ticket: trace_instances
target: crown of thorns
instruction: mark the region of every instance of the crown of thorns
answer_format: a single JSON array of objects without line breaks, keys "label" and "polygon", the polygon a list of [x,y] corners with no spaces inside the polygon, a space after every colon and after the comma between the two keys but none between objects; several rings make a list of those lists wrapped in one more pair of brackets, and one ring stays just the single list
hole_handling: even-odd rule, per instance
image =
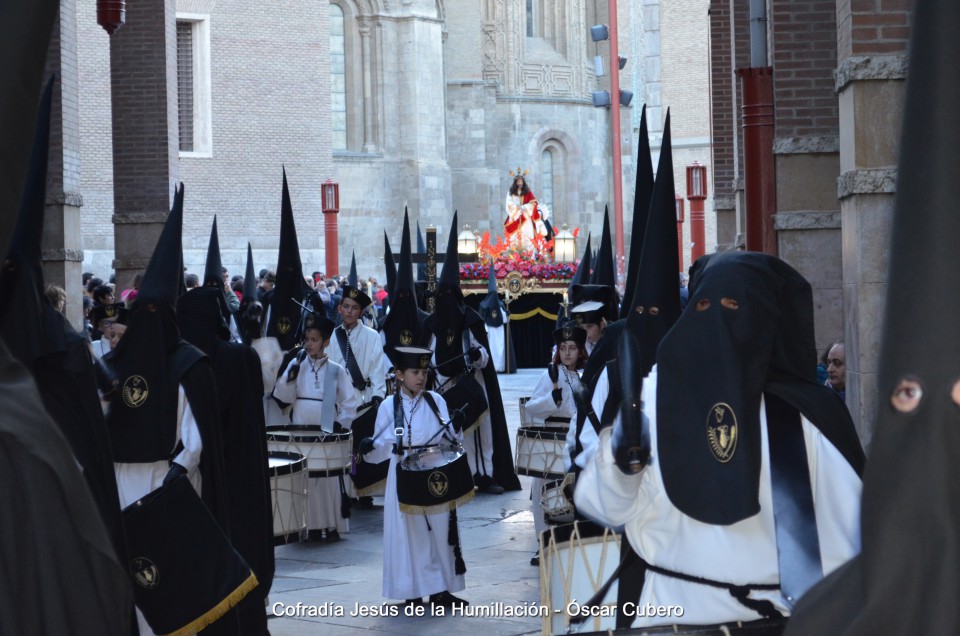
[{"label": "crown of thorns", "polygon": [[515,171],[513,170],[509,170],[510,176],[515,177],[520,177],[522,178],[529,174],[529,169],[525,170],[518,166]]}]

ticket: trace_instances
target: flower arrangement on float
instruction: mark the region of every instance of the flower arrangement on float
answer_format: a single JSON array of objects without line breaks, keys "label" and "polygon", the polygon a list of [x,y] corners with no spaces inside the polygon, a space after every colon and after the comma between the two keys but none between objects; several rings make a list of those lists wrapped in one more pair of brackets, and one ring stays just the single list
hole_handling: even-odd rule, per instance
[{"label": "flower arrangement on float", "polygon": [[[542,280],[558,280],[571,279],[580,261],[559,263],[553,261],[553,240],[546,240],[536,235],[532,240],[532,246],[525,246],[518,243],[510,244],[504,241],[502,236],[497,236],[496,243],[491,243],[489,230],[483,234],[478,246],[478,262],[460,264],[460,277],[462,281],[477,280],[489,280],[489,264],[492,258],[497,279],[505,278],[512,272],[518,272],[523,278],[536,278]],[[574,238],[578,235],[579,227],[572,231]]]}]

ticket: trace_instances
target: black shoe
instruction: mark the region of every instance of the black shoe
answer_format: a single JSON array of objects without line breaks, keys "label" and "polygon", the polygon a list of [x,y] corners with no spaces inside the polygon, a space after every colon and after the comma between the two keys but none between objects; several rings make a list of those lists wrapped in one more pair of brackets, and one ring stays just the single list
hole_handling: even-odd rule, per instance
[{"label": "black shoe", "polygon": [[357,501],[357,507],[360,509],[372,509],[374,506],[373,501],[373,497],[360,497]]},{"label": "black shoe", "polygon": [[540,564],[540,558],[539,553],[536,553],[530,560],[530,565],[533,566],[539,566]]},{"label": "black shoe", "polygon": [[501,486],[495,482],[491,480],[489,484],[484,488],[480,490],[488,494],[492,494],[499,495],[504,493],[505,489]]},{"label": "black shoe", "polygon": [[469,605],[469,601],[457,597],[447,591],[436,594],[431,594],[429,598],[430,604],[446,607],[451,607],[454,605]]},{"label": "black shoe", "polygon": [[339,532],[335,529],[331,529],[326,531],[326,542],[336,542],[340,541],[340,537]]},{"label": "black shoe", "polygon": [[308,542],[318,542],[322,540],[323,534],[322,530],[308,530],[306,540]]}]

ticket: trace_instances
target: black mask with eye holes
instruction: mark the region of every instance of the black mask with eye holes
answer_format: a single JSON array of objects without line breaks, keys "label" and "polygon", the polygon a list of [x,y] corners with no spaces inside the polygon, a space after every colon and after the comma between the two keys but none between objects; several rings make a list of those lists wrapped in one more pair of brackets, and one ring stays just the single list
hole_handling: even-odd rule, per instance
[{"label": "black mask with eye holes", "polygon": [[[761,463],[760,405],[763,391],[775,392],[800,410],[818,427],[836,427],[854,440],[852,448],[840,450],[855,462],[858,448],[852,423],[837,400],[815,382],[816,352],[814,339],[812,295],[809,283],[790,266],[774,257],[757,253],[734,252],[713,256],[698,274],[696,288],[684,313],[664,338],[658,351],[657,427],[659,463],[668,497],[684,513],[704,523],[728,525],[757,514],[760,509],[758,494]],[[831,440],[839,436],[825,432]]]}]

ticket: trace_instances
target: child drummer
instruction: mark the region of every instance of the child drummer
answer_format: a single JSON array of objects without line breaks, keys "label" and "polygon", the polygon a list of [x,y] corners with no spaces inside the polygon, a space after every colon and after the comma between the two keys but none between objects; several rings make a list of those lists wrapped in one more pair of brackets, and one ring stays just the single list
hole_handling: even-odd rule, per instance
[{"label": "child drummer", "polygon": [[[545,420],[554,419],[569,420],[564,457],[564,471],[569,472],[572,466],[571,458],[576,435],[577,412],[574,394],[581,384],[578,371],[583,368],[588,356],[585,348],[587,332],[575,322],[571,321],[553,332],[556,347],[552,362],[543,373],[525,406],[528,416]],[[533,478],[531,486],[532,508],[537,538],[547,527],[541,504],[541,496],[544,480],[540,478]],[[539,565],[539,551],[530,561],[531,565]]]},{"label": "child drummer", "polygon": [[[356,414],[357,401],[348,372],[340,365],[327,359],[326,351],[336,324],[317,312],[305,316],[305,334],[303,348],[293,359],[278,379],[273,391],[273,397],[283,407],[292,404],[291,423],[295,425],[319,425],[325,433],[341,433],[349,429]],[[327,542],[339,541],[340,531],[349,532],[348,521],[342,511],[341,477],[310,478],[308,506],[308,538],[317,541],[325,530]]]},{"label": "child drummer", "polygon": [[[420,604],[427,595],[431,604],[448,607],[470,603],[453,595],[465,588],[464,576],[465,568],[461,554],[455,506],[450,511],[435,514],[405,513],[400,510],[397,488],[397,464],[410,449],[462,443],[462,435],[458,427],[449,423],[447,405],[438,393],[424,390],[432,351],[428,349],[415,347],[396,347],[388,350],[401,389],[380,404],[375,425],[374,437],[361,441],[360,451],[367,461],[375,463],[390,460],[384,507],[384,546],[383,595],[388,598],[405,599],[405,604]],[[402,443],[397,451],[398,434],[402,429]]]}]

